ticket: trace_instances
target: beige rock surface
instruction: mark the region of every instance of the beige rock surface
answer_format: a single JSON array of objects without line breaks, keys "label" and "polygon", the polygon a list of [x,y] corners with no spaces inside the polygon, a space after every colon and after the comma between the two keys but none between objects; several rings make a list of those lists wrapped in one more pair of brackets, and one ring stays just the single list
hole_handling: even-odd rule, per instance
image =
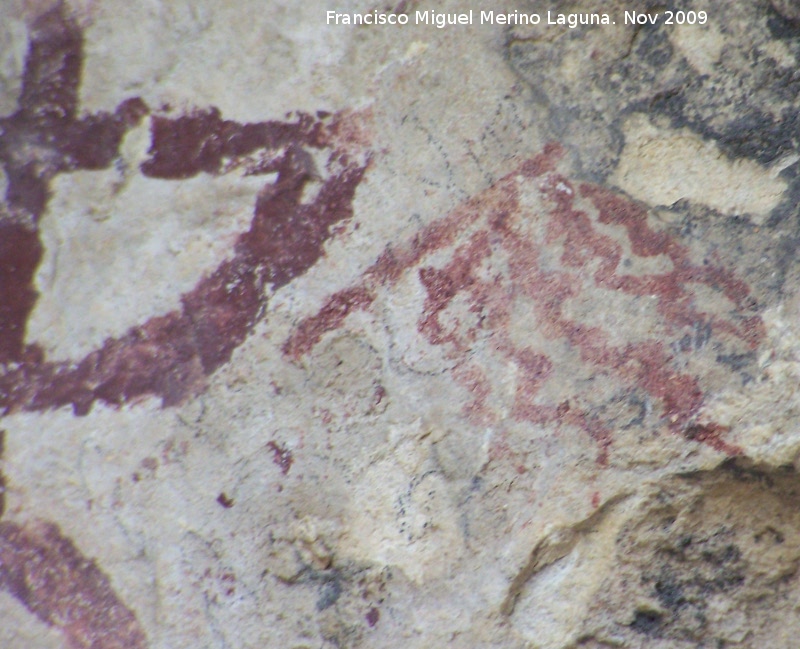
[{"label": "beige rock surface", "polygon": [[[0,645],[12,648],[356,647],[421,648],[791,647],[800,627],[798,482],[800,346],[797,255],[800,33],[787,3],[688,2],[684,10],[707,11],[707,25],[667,26],[662,6],[656,26],[625,25],[623,2],[602,3],[616,24],[584,27],[479,24],[481,5],[262,3],[11,0],[0,8],[0,494]],[[325,25],[327,9],[409,16],[404,27]],[[602,10],[588,3],[555,1],[548,7],[502,3],[494,11],[564,14]],[[476,25],[415,25],[416,12],[471,10]]]}]

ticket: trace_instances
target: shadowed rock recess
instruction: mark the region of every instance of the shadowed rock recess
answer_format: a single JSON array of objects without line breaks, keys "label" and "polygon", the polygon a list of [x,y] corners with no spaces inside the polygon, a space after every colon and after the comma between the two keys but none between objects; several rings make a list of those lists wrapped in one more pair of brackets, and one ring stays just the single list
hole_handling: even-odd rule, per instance
[{"label": "shadowed rock recess", "polygon": [[[340,648],[654,649],[795,647],[800,630],[800,327],[800,10],[790,1],[597,3],[572,0],[492,6],[505,20],[481,21],[484,5],[351,2],[349,13],[407,16],[407,24],[327,25],[327,4],[10,0],[0,10],[0,646],[82,649],[232,647]],[[473,11],[474,22],[435,19]]]}]

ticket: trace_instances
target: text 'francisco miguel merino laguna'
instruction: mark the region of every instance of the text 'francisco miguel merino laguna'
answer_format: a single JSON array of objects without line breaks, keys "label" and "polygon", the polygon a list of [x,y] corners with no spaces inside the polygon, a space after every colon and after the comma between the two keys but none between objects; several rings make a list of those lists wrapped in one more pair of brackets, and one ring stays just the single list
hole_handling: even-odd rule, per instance
[{"label": "text 'francisco miguel merino laguna'", "polygon": [[[414,24],[433,25],[441,29],[449,25],[474,25],[476,17],[479,24],[522,25],[562,25],[574,28],[583,25],[608,25],[612,23],[608,14],[602,13],[572,13],[566,14],[547,11],[546,16],[536,13],[522,13],[516,10],[510,14],[492,11],[469,11],[461,13],[446,13],[433,10],[415,11]],[[405,14],[386,13],[375,11],[368,13],[342,13],[329,9],[326,13],[326,20],[328,25],[404,25],[409,23],[410,16]]]}]

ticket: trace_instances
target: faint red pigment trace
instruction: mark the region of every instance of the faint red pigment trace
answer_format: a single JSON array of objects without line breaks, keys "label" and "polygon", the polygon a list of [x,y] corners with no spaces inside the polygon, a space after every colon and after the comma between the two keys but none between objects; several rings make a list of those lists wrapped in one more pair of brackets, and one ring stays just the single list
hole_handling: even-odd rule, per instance
[{"label": "faint red pigment trace", "polygon": [[[642,390],[660,405],[660,417],[669,430],[732,456],[741,453],[740,448],[723,440],[724,427],[696,422],[705,397],[700,377],[676,369],[667,344],[670,336],[699,323],[728,339],[754,350],[764,338],[764,328],[747,285],[723,267],[693,264],[688,248],[668,232],[655,231],[647,222],[647,209],[604,188],[584,183],[577,192],[570,180],[555,170],[562,151],[555,143],[490,188],[424,228],[404,245],[389,247],[356,284],[331,296],[317,314],[301,322],[285,343],[282,351],[294,360],[310,352],[326,333],[342,327],[352,311],[369,309],[377,298],[410,272],[415,272],[426,297],[416,329],[428,345],[442,348],[446,357],[456,362],[451,376],[472,395],[463,413],[474,423],[502,425],[502,419],[491,406],[492,382],[483,367],[469,359],[472,348],[490,338],[492,352],[516,369],[516,390],[510,417],[539,426],[577,427],[598,444],[597,464],[607,465],[613,433],[595,408],[579,406],[581,393],[553,405],[542,401],[539,394],[557,369],[547,350],[521,345],[510,336],[513,308],[524,298],[531,309],[531,326],[548,341],[562,341],[578,353],[582,366],[622,383],[627,391]],[[583,296],[587,288],[608,290],[634,297],[655,298],[661,335],[621,345],[611,343],[611,331],[565,316],[564,304]],[[671,271],[630,276],[621,271],[623,248],[620,241],[596,226],[588,212],[575,206],[579,196],[594,205],[598,224],[621,227],[632,254],[641,258],[663,255],[671,261]],[[734,303],[735,317],[723,317],[703,312],[695,305],[691,284],[707,286]],[[539,214],[527,213],[521,201],[521,186],[537,192],[544,206]],[[539,219],[543,240],[525,233],[526,220]],[[450,249],[448,259],[442,264],[425,264],[428,254]],[[543,251],[560,251],[559,266],[543,261]],[[495,443],[504,444],[502,430]]]},{"label": "faint red pigment trace", "polygon": [[294,461],[291,451],[287,448],[281,446],[274,441],[269,441],[266,446],[273,452],[273,463],[279,466],[283,475],[287,475]]},{"label": "faint red pigment trace", "polygon": [[295,335],[285,344],[283,349],[285,353],[293,357],[298,358],[308,352],[319,340],[324,332],[339,328],[350,312],[369,306],[374,298],[370,292],[363,288],[358,288],[341,291],[332,295],[315,318],[306,320],[301,323]]},{"label": "faint red pigment trace", "polygon": [[189,442],[186,440],[181,440],[177,443],[175,439],[169,439],[162,445],[161,456],[162,461],[165,466],[182,462],[186,457],[189,451]]},{"label": "faint red pigment trace", "polygon": [[[40,346],[24,342],[25,326],[37,299],[33,276],[43,254],[37,225],[50,197],[50,183],[57,174],[74,170],[108,168],[117,156],[123,135],[151,111],[138,97],[123,102],[113,114],[101,113],[76,118],[83,56],[83,33],[60,4],[33,22],[18,111],[0,121],[0,159],[8,178],[5,213],[0,208],[0,362],[6,369],[0,376],[0,414],[20,410],[36,411],[70,405],[77,415],[87,414],[96,400],[117,406],[146,395],[159,396],[164,406],[172,406],[203,390],[206,377],[227,362],[265,312],[267,288],[278,289],[316,264],[335,226],[352,216],[352,199],[367,167],[347,152],[360,146],[345,139],[366,137],[353,115],[298,115],[295,120],[243,124],[223,119],[215,107],[175,117],[153,115],[149,158],[140,169],[145,176],[172,180],[189,178],[200,173],[219,174],[241,165],[252,175],[277,173],[277,180],[266,183],[256,199],[251,227],[236,239],[233,256],[181,297],[181,309],[148,320],[76,361],[48,362]],[[316,170],[307,148],[330,151],[325,170]],[[302,203],[303,190],[310,181],[322,183],[312,203]]]},{"label": "faint red pigment trace", "polygon": [[158,468],[159,464],[157,458],[150,456],[145,458],[140,462],[141,466],[151,472],[155,472]]},{"label": "faint red pigment trace", "polygon": [[465,413],[472,420],[482,424],[491,424],[492,418],[487,416],[487,400],[491,394],[488,378],[484,370],[473,364],[464,364],[454,367],[453,372],[454,378],[471,393],[472,401],[466,406]]},{"label": "faint red pigment trace", "polygon": [[50,523],[24,526],[9,522],[0,522],[0,587],[13,596],[42,622],[62,632],[70,649],[142,649],[147,646],[146,638],[134,614],[116,596],[106,575],[91,561],[82,556],[72,542],[61,534],[57,526]]},{"label": "faint red pigment trace", "polygon": [[224,572],[220,580],[225,584],[225,596],[230,597],[235,594],[236,590],[235,585],[236,579],[234,574],[230,572]]},{"label": "faint red pigment trace", "polygon": [[[291,358],[297,359],[308,353],[321,339],[324,334],[340,327],[351,311],[368,308],[375,299],[377,289],[381,286],[394,284],[405,271],[431,252],[451,244],[461,231],[476,221],[480,216],[480,199],[470,199],[446,217],[427,226],[414,236],[408,245],[398,250],[389,247],[365,273],[363,282],[357,286],[333,294],[315,316],[304,319],[283,346],[284,353]],[[542,154],[522,165],[521,171],[525,176],[533,178],[554,168],[561,154],[561,147],[549,143]]]}]

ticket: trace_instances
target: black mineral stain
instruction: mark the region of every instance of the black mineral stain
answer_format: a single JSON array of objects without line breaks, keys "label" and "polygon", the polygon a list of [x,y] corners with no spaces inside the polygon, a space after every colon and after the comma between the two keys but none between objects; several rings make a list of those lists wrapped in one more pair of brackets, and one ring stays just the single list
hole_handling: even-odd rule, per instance
[{"label": "black mineral stain", "polygon": [[731,370],[738,371],[746,367],[756,360],[754,352],[749,352],[742,354],[721,354],[716,357],[717,362],[723,363],[731,367]]},{"label": "black mineral stain", "polygon": [[631,629],[637,632],[648,636],[655,637],[659,635],[660,628],[663,616],[659,613],[651,611],[636,611],[633,622],[631,624]]},{"label": "black mineral stain", "polygon": [[671,577],[664,577],[656,582],[653,589],[655,594],[658,598],[659,602],[666,608],[670,610],[675,611],[686,605],[687,601],[684,596],[682,587]]},{"label": "black mineral stain", "polygon": [[663,547],[652,562],[652,570],[645,573],[642,580],[644,584],[650,584],[651,594],[658,602],[663,613],[643,613],[637,610],[631,629],[652,637],[691,637],[705,633],[711,599],[717,597],[732,597],[734,592],[744,584],[747,566],[738,547],[726,540],[732,533],[721,527],[715,534],[698,536],[688,535],[676,539],[672,545]]},{"label": "black mineral stain", "polygon": [[[366,168],[331,146],[330,133],[338,127],[334,118],[324,121],[301,113],[294,122],[238,123],[222,119],[216,107],[173,118],[157,115],[152,118],[150,156],[140,169],[146,176],[174,180],[202,173],[224,173],[226,164],[250,163],[236,159],[256,152],[264,155],[248,172],[252,174],[277,173],[277,178],[264,186],[257,199],[249,230],[237,238],[232,256],[181,298],[181,308],[134,327],[121,337],[109,339],[81,360],[57,363],[47,361],[40,346],[24,344],[25,326],[37,299],[33,278],[43,252],[36,226],[50,196],[49,183],[56,174],[78,169],[106,169],[117,157],[122,136],[150,110],[140,99],[128,99],[113,114],[101,113],[77,118],[78,96],[83,58],[83,34],[60,5],[34,22],[17,113],[0,121],[0,160],[9,179],[5,210],[0,212],[0,364],[5,364],[5,373],[0,374],[0,412],[41,410],[71,405],[77,415],[87,414],[96,400],[117,406],[144,395],[160,396],[164,406],[174,405],[205,388],[205,377],[227,362],[265,312],[267,287],[280,288],[318,262],[334,225],[352,215],[351,203]],[[306,148],[330,149],[325,180],[319,178]],[[302,203],[303,190],[310,181],[322,182],[313,203]]]},{"label": "black mineral stain", "polygon": [[[714,14],[714,29],[719,33],[719,58],[703,64],[677,37],[681,30],[663,23],[664,11],[708,10],[698,0],[645,2],[640,10],[660,11],[662,19],[657,25],[644,27],[618,25],[602,30],[579,27],[556,39],[508,37],[507,53],[510,65],[531,90],[544,133],[570,148],[580,174],[602,183],[614,174],[626,144],[625,131],[630,119],[645,120],[664,133],[693,133],[705,142],[714,145],[728,161],[748,160],[777,173],[788,188],[769,215],[721,214],[697,201],[684,200],[659,208],[669,210],[676,234],[719,264],[736,269],[758,298],[758,310],[784,302],[795,294],[800,283],[800,163],[792,159],[800,146],[800,41],[800,11],[793,0],[750,3],[728,3],[724,14]],[[745,384],[758,374],[755,359],[742,356],[733,348],[714,349],[720,372],[734,370]],[[609,12],[629,10],[629,3],[619,0],[606,3]],[[573,6],[566,0],[554,3],[553,9]],[[561,69],[576,75],[567,83]]]},{"label": "black mineral stain", "polygon": [[[716,25],[725,40],[720,60],[710,70],[699,70],[675,45],[675,26],[665,24],[664,10],[703,10],[697,1],[645,3],[661,13],[661,20],[655,26],[623,26],[621,20],[613,33],[624,30],[626,37],[617,42],[588,27],[572,30],[567,38],[557,40],[509,39],[509,59],[512,66],[534,89],[535,96],[549,110],[551,134],[574,149],[585,172],[598,181],[606,178],[616,166],[621,125],[633,112],[663,118],[675,129],[686,128],[715,143],[731,158],[745,157],[766,165],[796,150],[800,140],[800,109],[796,108],[800,91],[800,78],[796,66],[770,56],[770,41],[778,40],[793,58],[800,55],[800,28],[764,3],[744,3],[719,16]],[[581,53],[581,76],[571,84],[564,84],[562,75],[552,71]],[[623,1],[609,5],[609,11],[629,9]],[[738,38],[738,32],[746,32],[749,38]],[[585,57],[586,50],[598,56]]]},{"label": "black mineral stain", "polygon": [[334,605],[338,600],[342,592],[342,586],[338,578],[334,578],[323,583],[320,589],[320,593],[316,605],[317,610],[320,611],[324,610]]},{"label": "black mineral stain", "polygon": [[767,25],[773,37],[780,39],[796,39],[800,34],[800,8],[794,0],[771,0],[772,11],[768,16]]}]

